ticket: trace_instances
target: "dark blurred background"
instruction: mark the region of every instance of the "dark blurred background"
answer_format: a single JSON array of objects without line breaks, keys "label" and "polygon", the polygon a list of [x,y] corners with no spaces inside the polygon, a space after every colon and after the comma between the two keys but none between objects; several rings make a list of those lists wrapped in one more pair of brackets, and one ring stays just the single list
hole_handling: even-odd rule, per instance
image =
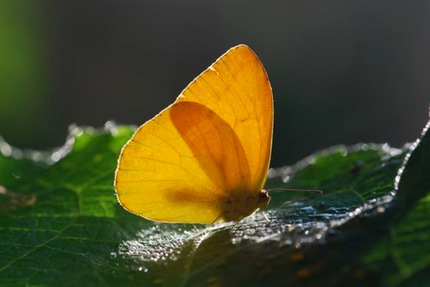
[{"label": "dark blurred background", "polygon": [[36,149],[46,149],[64,144],[69,124],[101,126],[109,119],[121,124],[141,124],[172,102],[189,82],[230,47],[240,43],[247,43],[259,56],[266,68],[272,83],[275,100],[275,128],[272,167],[290,164],[317,150],[336,144],[352,144],[360,142],[386,142],[397,147],[416,139],[428,118],[430,83],[430,1],[358,1],[354,0],[274,1],[228,0],[206,1],[197,0],[167,1],[128,0],[68,1],[0,0],[0,135],[13,146]]}]

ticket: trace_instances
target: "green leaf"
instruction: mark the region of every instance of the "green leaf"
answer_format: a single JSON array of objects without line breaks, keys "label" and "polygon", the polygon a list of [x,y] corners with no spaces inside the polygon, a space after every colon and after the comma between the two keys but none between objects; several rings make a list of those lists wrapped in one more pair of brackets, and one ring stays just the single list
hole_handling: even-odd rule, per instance
[{"label": "green leaf", "polygon": [[[125,212],[117,205],[112,186],[112,176],[115,168],[117,155],[123,143],[131,136],[132,132],[129,128],[120,128],[107,131],[97,131],[90,129],[74,128],[65,146],[58,150],[43,154],[35,152],[23,152],[12,148],[2,141],[0,145],[1,154],[0,161],[0,183],[15,194],[35,196],[35,202],[23,205],[13,203],[13,198],[6,196],[2,197],[2,211],[0,219],[1,249],[0,264],[0,286],[24,285],[37,286],[92,284],[113,284],[108,276],[103,275],[114,268],[107,263],[111,252],[116,250],[119,242],[134,233],[136,229],[144,226],[143,222]],[[118,281],[128,283],[125,279]]]},{"label": "green leaf", "polygon": [[364,258],[364,262],[368,267],[381,274],[384,285],[389,286],[426,286],[430,281],[429,273],[430,269],[430,129],[430,121],[426,126],[421,137],[411,147],[411,151],[407,156],[404,166],[400,169],[397,181],[397,195],[395,204],[393,208],[396,212],[395,220],[389,227],[389,232]]},{"label": "green leaf", "polygon": [[[342,284],[359,285],[374,282],[396,287],[405,282],[430,282],[429,276],[424,271],[428,266],[428,216],[427,181],[422,179],[428,172],[429,159],[427,133],[411,154],[402,174],[397,176],[408,150],[391,148],[387,145],[361,144],[349,147],[337,146],[314,154],[293,166],[270,170],[267,188],[293,188],[320,189],[325,192],[321,195],[293,192],[273,192],[269,208],[237,223],[217,224],[211,226],[155,223],[126,212],[117,202],[112,184],[116,161],[122,146],[134,132],[132,128],[109,125],[103,130],[73,127],[65,145],[60,149],[48,152],[22,152],[0,141],[0,184],[6,188],[0,202],[0,286],[122,286],[266,286],[291,285],[330,286]],[[396,175],[399,180],[397,196],[393,191]],[[420,191],[412,197],[401,194],[411,194],[411,189]]]}]

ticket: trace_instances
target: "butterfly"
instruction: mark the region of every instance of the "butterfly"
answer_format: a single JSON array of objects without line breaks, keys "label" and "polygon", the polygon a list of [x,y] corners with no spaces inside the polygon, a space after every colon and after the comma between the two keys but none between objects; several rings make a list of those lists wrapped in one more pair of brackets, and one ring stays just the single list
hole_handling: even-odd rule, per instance
[{"label": "butterfly", "polygon": [[215,222],[238,221],[269,204],[270,196],[263,188],[267,177],[270,162],[273,127],[273,99],[271,86],[264,67],[254,52],[247,45],[239,45],[230,49],[197,77],[186,87],[173,103],[138,128],[132,137],[124,146],[119,157],[115,175],[114,184],[118,201],[128,211],[154,221],[177,223],[195,223],[210,224]]}]

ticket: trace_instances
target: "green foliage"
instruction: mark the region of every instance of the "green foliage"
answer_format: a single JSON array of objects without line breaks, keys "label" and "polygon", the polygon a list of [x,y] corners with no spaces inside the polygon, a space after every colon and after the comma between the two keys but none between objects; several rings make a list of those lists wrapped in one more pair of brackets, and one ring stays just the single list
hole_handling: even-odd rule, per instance
[{"label": "green foliage", "polygon": [[[73,128],[66,144],[61,149],[43,153],[20,151],[0,141],[0,184],[7,188],[0,198],[0,286],[228,286],[333,286],[346,284],[360,286],[367,284],[386,286],[421,285],[429,284],[430,250],[430,204],[428,176],[430,172],[430,132],[424,132],[421,141],[412,146],[407,165],[402,165],[408,149],[398,150],[385,145],[362,144],[350,147],[338,146],[317,153],[293,166],[271,170],[266,188],[303,188],[324,190],[322,195],[287,192],[273,192],[271,204],[265,213],[269,220],[260,212],[237,223],[217,224],[212,226],[154,223],[128,213],[117,203],[112,184],[116,161],[121,148],[133,132],[132,128],[111,126],[102,131],[88,128]],[[396,175],[398,190],[394,186]]]},{"label": "green foliage", "polygon": [[[1,42],[0,51],[0,128],[3,136],[13,139],[16,144],[23,145],[30,142],[34,146],[47,146],[55,138],[59,139],[63,136],[58,133],[58,120],[53,120],[53,103],[56,102],[52,92],[53,71],[52,66],[54,53],[51,49],[54,45],[50,42],[53,38],[48,24],[53,18],[46,15],[46,6],[41,3],[37,3],[31,0],[1,0],[0,5],[0,36]],[[42,134],[49,134],[49,136],[39,136]]]}]

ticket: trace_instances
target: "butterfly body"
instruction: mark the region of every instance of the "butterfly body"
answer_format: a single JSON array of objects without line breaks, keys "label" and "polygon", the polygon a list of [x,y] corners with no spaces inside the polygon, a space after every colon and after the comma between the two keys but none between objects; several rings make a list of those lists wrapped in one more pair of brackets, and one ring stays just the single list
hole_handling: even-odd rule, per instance
[{"label": "butterfly body", "polygon": [[232,221],[239,221],[245,217],[250,215],[258,209],[262,209],[267,207],[270,201],[270,197],[266,191],[262,190],[261,192],[256,195],[248,196],[251,192],[246,191],[241,194],[225,199],[223,209],[224,211],[221,217],[217,220],[225,222]]}]

